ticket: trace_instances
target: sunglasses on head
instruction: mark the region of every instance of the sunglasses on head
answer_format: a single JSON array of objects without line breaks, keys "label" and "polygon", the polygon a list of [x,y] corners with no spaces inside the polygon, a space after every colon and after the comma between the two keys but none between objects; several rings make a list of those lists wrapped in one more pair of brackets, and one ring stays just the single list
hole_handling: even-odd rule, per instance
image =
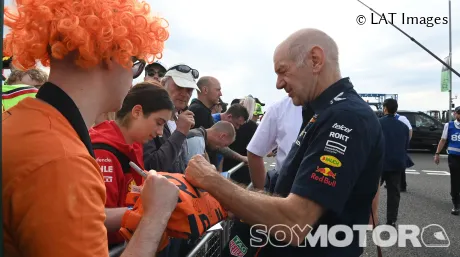
[{"label": "sunglasses on head", "polygon": [[176,70],[183,73],[189,73],[191,70],[191,73],[194,79],[198,79],[199,75],[199,74],[198,70],[194,69],[187,65],[177,65],[172,67],[167,71],[172,70]]},{"label": "sunglasses on head", "polygon": [[132,69],[133,75],[133,79],[135,79],[141,75],[143,71],[146,64],[144,60],[140,60],[134,57],[133,58],[133,64]]}]

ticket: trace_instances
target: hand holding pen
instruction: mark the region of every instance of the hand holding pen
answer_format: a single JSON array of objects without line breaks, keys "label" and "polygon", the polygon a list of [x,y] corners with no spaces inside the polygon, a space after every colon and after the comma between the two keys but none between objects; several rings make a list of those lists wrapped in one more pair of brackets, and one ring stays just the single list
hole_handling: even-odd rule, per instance
[{"label": "hand holding pen", "polygon": [[159,212],[164,213],[170,214],[174,210],[176,206],[179,193],[179,190],[175,184],[171,182],[166,178],[160,175],[157,175],[156,171],[152,170],[150,172],[144,171],[138,166],[135,163],[131,162],[128,164],[139,174],[144,178],[144,182],[143,186],[141,190],[141,198],[145,216],[153,215],[158,215]]},{"label": "hand holding pen", "polygon": [[179,115],[176,122],[177,128],[177,130],[185,135],[187,135],[190,129],[194,127],[195,125],[194,113],[188,110],[186,110],[179,114]]}]

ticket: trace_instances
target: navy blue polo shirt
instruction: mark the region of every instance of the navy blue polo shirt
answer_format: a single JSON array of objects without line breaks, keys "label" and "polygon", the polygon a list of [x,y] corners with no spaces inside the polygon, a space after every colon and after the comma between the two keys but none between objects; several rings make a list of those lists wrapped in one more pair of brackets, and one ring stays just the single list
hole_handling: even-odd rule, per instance
[{"label": "navy blue polo shirt", "polygon": [[[343,78],[332,85],[307,106],[316,113],[309,121],[294,143],[281,170],[274,190],[275,194],[286,197],[291,193],[307,198],[321,205],[326,211],[317,224],[313,224],[313,237],[319,225],[326,225],[330,227],[336,225],[346,225],[353,229],[353,225],[368,225],[372,201],[377,191],[379,180],[383,169],[384,147],[384,139],[379,120],[367,103],[357,94],[348,78]],[[268,243],[260,252],[258,257],[277,256],[308,256],[337,257],[360,256],[364,250],[359,245],[359,231],[355,231],[351,245],[345,247],[321,246],[320,241],[315,245],[311,245],[307,242],[306,246],[296,247],[292,246],[282,247],[275,247]],[[337,240],[344,240],[344,234],[339,232],[336,236]],[[276,242],[275,238],[271,236],[271,241]]]}]

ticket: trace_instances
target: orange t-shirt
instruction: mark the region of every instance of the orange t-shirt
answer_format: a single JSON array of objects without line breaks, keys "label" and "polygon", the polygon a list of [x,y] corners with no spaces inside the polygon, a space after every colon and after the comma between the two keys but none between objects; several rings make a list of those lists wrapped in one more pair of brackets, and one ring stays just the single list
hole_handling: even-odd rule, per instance
[{"label": "orange t-shirt", "polygon": [[106,217],[104,210],[106,194],[103,178],[97,163],[92,157],[74,129],[64,116],[52,106],[37,99],[27,98],[2,114],[2,166],[3,178],[2,182],[4,250],[5,256],[24,256],[47,257],[53,256],[80,257],[108,256],[107,233],[104,223]]}]

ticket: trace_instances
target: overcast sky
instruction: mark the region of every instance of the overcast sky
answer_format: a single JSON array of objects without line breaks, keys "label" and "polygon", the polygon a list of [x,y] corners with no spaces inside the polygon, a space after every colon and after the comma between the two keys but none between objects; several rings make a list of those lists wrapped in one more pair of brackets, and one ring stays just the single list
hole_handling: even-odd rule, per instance
[{"label": "overcast sky", "polygon": [[[154,13],[165,17],[169,23],[170,35],[162,61],[169,66],[179,62],[186,63],[199,70],[201,76],[210,75],[220,80],[223,92],[224,101],[229,102],[235,98],[251,94],[269,105],[286,94],[284,90],[280,91],[275,88],[276,77],[273,68],[273,52],[276,46],[290,34],[299,29],[309,27],[321,29],[330,35],[338,44],[342,77],[349,77],[359,93],[376,93],[399,94],[400,109],[422,110],[438,109],[448,109],[448,93],[440,93],[441,63],[393,27],[384,23],[372,24],[371,11],[357,1],[347,0],[330,0],[314,1],[294,0],[272,1],[250,0],[219,1],[203,0],[190,1],[182,0],[168,1],[148,0]],[[441,24],[431,27],[421,24],[402,24],[402,15],[422,17],[448,17],[448,0],[438,0],[363,0],[364,3],[381,13],[394,13],[394,23],[442,59],[448,56],[449,46],[449,24]],[[460,72],[460,1],[452,1],[452,38],[453,68]],[[453,96],[459,93],[459,100],[453,101],[460,106],[460,79],[453,73]],[[365,25],[358,25],[356,20],[358,15],[364,15],[367,21]],[[381,19],[374,15],[374,23]]]}]

